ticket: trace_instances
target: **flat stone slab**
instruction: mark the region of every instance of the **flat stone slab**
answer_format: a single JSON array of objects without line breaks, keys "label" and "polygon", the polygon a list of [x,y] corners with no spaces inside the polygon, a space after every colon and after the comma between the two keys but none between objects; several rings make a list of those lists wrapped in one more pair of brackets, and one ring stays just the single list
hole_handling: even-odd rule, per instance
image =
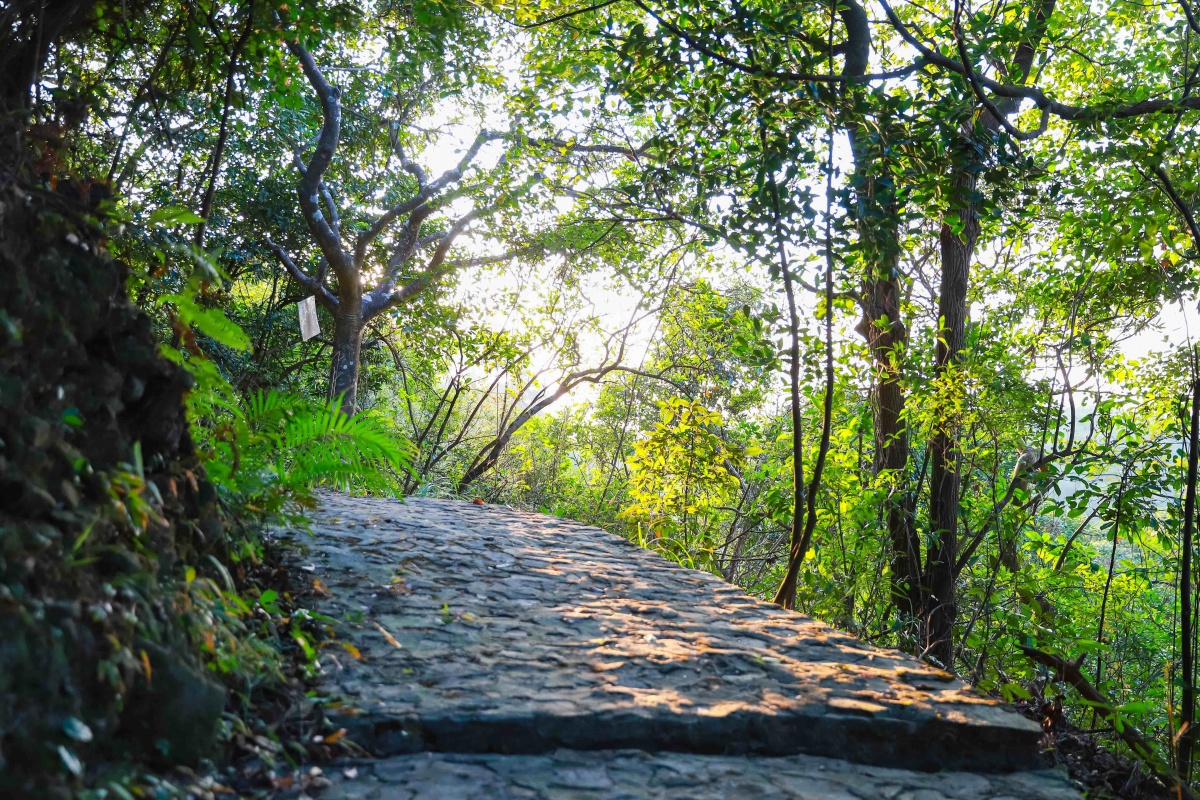
[{"label": "flat stone slab", "polygon": [[[337,639],[323,647],[324,691],[344,703],[329,713],[366,750],[382,757],[423,751],[540,755],[558,750],[639,750],[661,753],[828,756],[883,767],[1000,772],[1037,768],[1039,726],[972,692],[956,679],[897,651],[874,648],[826,625],[757,600],[710,574],[685,569],[618,536],[568,520],[493,506],[429,499],[397,501],[326,495],[302,557],[320,592],[329,592],[315,609],[337,620]],[[389,761],[392,764],[471,764],[473,769],[501,769],[490,760]]]},{"label": "flat stone slab", "polygon": [[988,774],[957,772],[926,773],[867,766],[812,756],[769,757],[709,756],[681,753],[650,754],[638,751],[560,751],[548,754],[516,756],[431,753],[325,766],[325,775],[334,783],[320,795],[322,800],[511,800],[518,798],[542,800],[748,800],[1036,800],[1079,800],[1080,796],[1062,773],[1052,771]]}]

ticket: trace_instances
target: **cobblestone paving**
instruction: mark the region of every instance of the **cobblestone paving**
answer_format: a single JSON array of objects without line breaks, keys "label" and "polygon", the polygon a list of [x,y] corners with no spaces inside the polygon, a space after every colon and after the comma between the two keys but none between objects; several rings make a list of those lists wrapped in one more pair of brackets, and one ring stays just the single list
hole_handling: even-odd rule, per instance
[{"label": "cobblestone paving", "polygon": [[[992,775],[904,772],[876,767],[997,773],[1036,768],[1038,726],[972,693],[953,677],[897,652],[870,647],[830,627],[762,602],[710,575],[684,569],[615,535],[574,522],[500,507],[426,499],[399,502],[327,495],[301,564],[328,595],[316,609],[340,621],[337,644],[324,648],[325,691],[345,701],[329,713],[365,750],[388,759],[360,767],[353,781],[330,769],[335,785],[324,798],[527,797],[790,797],[902,798],[978,797],[1063,798],[1079,796],[1055,773]],[[733,780],[747,789],[725,795]]]},{"label": "cobblestone paving", "polygon": [[985,774],[962,772],[926,773],[861,765],[839,760],[809,756],[773,757],[701,755],[626,751],[559,751],[551,754],[515,756],[429,753],[383,760],[332,765],[324,771],[334,784],[320,798],[344,800],[505,800],[517,798],[543,800],[842,800],[1080,800],[1063,775],[1052,771]]}]

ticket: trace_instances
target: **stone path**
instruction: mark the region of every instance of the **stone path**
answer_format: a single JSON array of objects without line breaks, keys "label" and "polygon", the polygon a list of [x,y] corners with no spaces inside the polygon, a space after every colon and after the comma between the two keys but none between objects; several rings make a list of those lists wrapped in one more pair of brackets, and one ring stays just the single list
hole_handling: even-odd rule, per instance
[{"label": "stone path", "polygon": [[870,647],[828,626],[761,602],[709,574],[684,569],[613,534],[559,518],[461,502],[420,499],[400,502],[327,495],[301,563],[328,594],[315,609],[340,621],[337,642],[323,650],[324,692],[343,701],[329,713],[354,741],[380,760],[329,765],[325,773],[333,782],[322,798],[753,798],[1079,798],[1062,774],[1037,770],[1038,726],[968,691],[957,679],[897,652]]}]

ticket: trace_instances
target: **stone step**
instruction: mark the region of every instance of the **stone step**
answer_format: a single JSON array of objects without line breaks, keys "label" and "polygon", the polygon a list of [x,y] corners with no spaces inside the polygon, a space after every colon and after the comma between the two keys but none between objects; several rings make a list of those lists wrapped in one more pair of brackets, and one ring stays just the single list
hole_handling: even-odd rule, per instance
[{"label": "stone step", "polygon": [[520,756],[432,753],[325,765],[323,774],[333,783],[320,794],[321,800],[605,800],[907,800],[1079,800],[1080,796],[1063,774],[1055,771],[980,774],[965,772],[928,773],[861,765],[839,760],[809,756],[771,757],[706,756],[686,753],[647,753],[636,751],[559,751],[553,753]]},{"label": "stone step", "polygon": [[322,650],[326,692],[345,701],[329,713],[363,748],[382,756],[422,752],[534,754],[556,751],[632,749],[700,754],[813,755],[884,767],[1001,772],[1037,768],[1039,726],[974,693],[951,676],[897,651],[871,647],[826,625],[762,602],[709,574],[684,568],[602,530],[563,519],[500,507],[424,499],[399,502],[329,495],[314,523],[305,565],[330,593],[316,608],[339,621],[338,640]]}]

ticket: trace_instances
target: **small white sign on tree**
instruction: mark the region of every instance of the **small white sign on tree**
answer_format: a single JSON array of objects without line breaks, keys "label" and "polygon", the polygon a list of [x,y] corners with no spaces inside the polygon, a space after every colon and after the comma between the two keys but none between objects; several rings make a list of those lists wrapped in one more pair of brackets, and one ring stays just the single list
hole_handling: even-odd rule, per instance
[{"label": "small white sign on tree", "polygon": [[303,342],[307,341],[320,333],[319,324],[316,309],[315,296],[309,296],[298,303],[299,322]]}]

